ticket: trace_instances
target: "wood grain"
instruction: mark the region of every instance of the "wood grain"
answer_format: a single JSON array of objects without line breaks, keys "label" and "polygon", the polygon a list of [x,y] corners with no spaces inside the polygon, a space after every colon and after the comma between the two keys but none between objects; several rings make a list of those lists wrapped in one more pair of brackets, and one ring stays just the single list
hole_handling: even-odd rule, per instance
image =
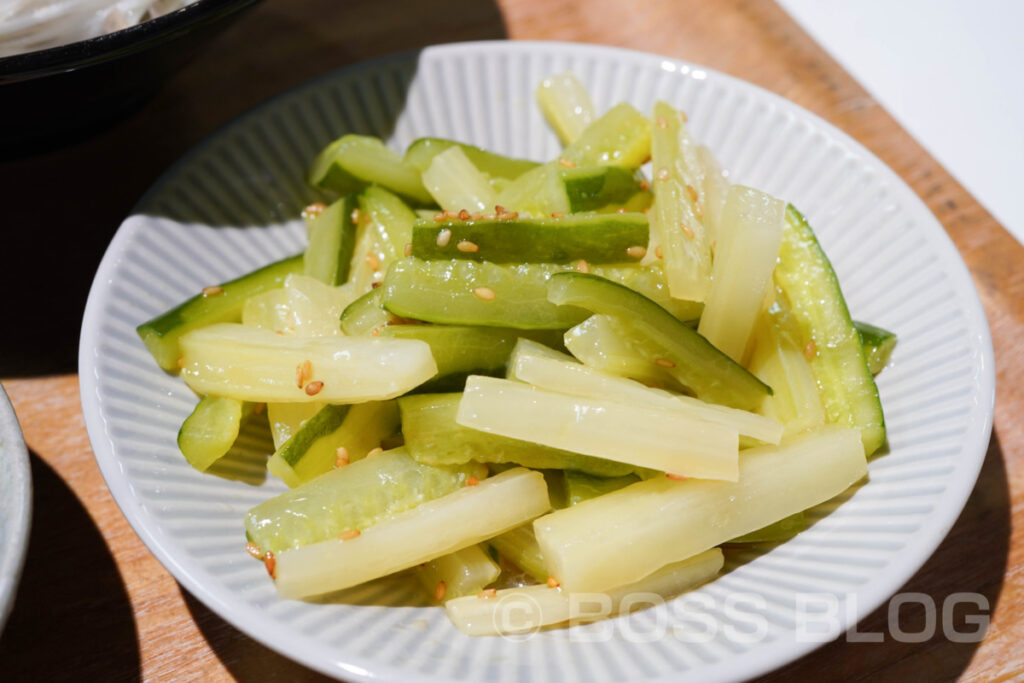
[{"label": "wood grain", "polygon": [[[937,637],[920,644],[833,642],[771,676],[769,680],[852,680],[875,677],[913,681],[998,681],[1024,678],[1024,479],[1024,249],[855,82],[772,2],[643,0],[451,0],[431,4],[412,0],[296,0],[286,3],[266,2],[244,16],[144,109],[111,130],[65,150],[0,165],[0,185],[8,198],[0,212],[10,253],[37,253],[45,241],[49,272],[61,272],[59,289],[40,281],[38,263],[26,258],[4,273],[3,291],[10,292],[7,319],[28,322],[4,337],[0,369],[31,449],[36,500],[28,561],[12,617],[0,642],[0,671],[11,680],[320,680],[319,676],[259,645],[218,618],[184,591],[144,548],[112,501],[93,460],[83,425],[73,364],[85,291],[108,239],[138,197],[173,160],[222,123],[273,93],[323,72],[367,58],[438,42],[500,38],[580,41],[630,47],[701,63],[765,87],[820,115],[859,140],[901,175],[941,221],[972,272],[992,328],[998,383],[994,433],[977,487],[947,539],[904,589],[926,593],[938,601],[955,592],[977,591],[991,603],[992,620],[983,642],[958,644]],[[884,608],[861,622],[860,631],[887,632],[888,618]],[[56,244],[46,236],[62,226],[75,226],[75,240]],[[907,613],[899,625],[913,632],[922,615]]]}]

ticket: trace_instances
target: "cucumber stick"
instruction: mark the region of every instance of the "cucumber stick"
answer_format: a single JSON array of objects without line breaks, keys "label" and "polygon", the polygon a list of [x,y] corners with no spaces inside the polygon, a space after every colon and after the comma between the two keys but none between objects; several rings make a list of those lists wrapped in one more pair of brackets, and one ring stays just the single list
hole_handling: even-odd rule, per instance
[{"label": "cucumber stick", "polygon": [[416,577],[430,595],[441,602],[468,595],[476,596],[480,590],[497,579],[500,574],[500,568],[479,545],[472,545],[466,548],[430,561],[417,569]]},{"label": "cucumber stick", "polygon": [[489,545],[504,557],[538,582],[545,582],[549,575],[545,567],[532,525],[527,524],[513,529],[493,538],[488,541]]},{"label": "cucumber stick", "polygon": [[426,344],[415,340],[337,337],[295,338],[230,323],[222,323],[193,331],[183,336],[181,342],[184,361],[182,376],[192,389],[203,395],[216,395],[257,402],[313,402],[352,403],[393,398],[405,393],[436,374],[436,365]]},{"label": "cucumber stick", "polygon": [[417,463],[400,448],[357,461],[347,466],[336,469],[255,506],[246,515],[245,524],[247,535],[263,551],[278,552],[336,538],[343,531],[364,529],[380,521],[462,488],[470,477],[484,478],[487,469],[477,463],[448,467],[436,467]]},{"label": "cucumber stick", "polygon": [[[536,518],[550,509],[546,486],[541,473],[517,467],[486,479],[473,486],[462,486],[453,492],[427,501],[362,529],[357,538],[328,540],[281,553],[276,559],[276,582],[279,595],[284,598],[301,598],[339,590],[406,569],[476,544]],[[362,462],[374,462],[372,457]]]},{"label": "cucumber stick", "polygon": [[309,237],[309,244],[304,255],[304,273],[332,286],[342,285],[347,281],[356,239],[356,222],[352,219],[357,216],[357,198],[353,195],[348,195],[329,206],[318,216],[308,223]]},{"label": "cucumber stick", "polygon": [[169,371],[177,370],[180,356],[179,338],[188,331],[216,323],[240,321],[245,301],[250,297],[272,289],[281,287],[288,275],[303,271],[303,255],[297,255],[268,265],[233,280],[208,289],[166,312],[138,326],[137,332],[162,369]]},{"label": "cucumber stick", "polygon": [[349,134],[336,140],[323,149],[314,161],[308,175],[308,182],[315,187],[333,191],[343,195],[359,192],[369,184],[378,184],[418,204],[430,204],[433,200],[422,184],[418,170],[403,163],[402,158],[378,139],[368,136]]},{"label": "cucumber stick", "polygon": [[563,273],[552,276],[549,282],[549,299],[556,304],[578,306],[597,313],[615,315],[639,338],[659,347],[662,355],[654,361],[703,400],[748,410],[756,409],[766,395],[772,394],[770,388],[656,303],[629,288],[596,276],[577,273]]},{"label": "cucumber stick", "polygon": [[444,210],[457,212],[463,210],[476,212],[493,210],[497,202],[497,196],[487,177],[477,169],[459,146],[453,146],[434,157],[427,169],[422,172],[423,183],[438,205]]},{"label": "cucumber stick", "polygon": [[852,321],[835,272],[805,218],[794,207],[788,206],[786,214],[786,222],[774,281],[784,294],[810,357],[810,364],[818,383],[828,422],[857,428],[861,432],[865,454],[871,456],[885,441],[885,423],[877,388],[867,362],[858,332]]},{"label": "cucumber stick", "polygon": [[651,122],[627,102],[616,105],[586,128],[578,138],[564,149],[559,158],[564,161],[577,166],[618,166],[631,169],[637,169],[650,159],[651,149]]},{"label": "cucumber stick", "polygon": [[541,111],[564,145],[568,145],[576,141],[596,117],[595,109],[587,90],[575,75],[570,72],[565,72],[544,79],[536,90],[536,99]]},{"label": "cucumber stick", "polygon": [[343,332],[350,336],[364,336],[372,334],[374,329],[381,328],[389,322],[391,316],[382,304],[382,289],[378,286],[363,294],[345,308],[340,317],[340,325]]},{"label": "cucumber stick", "polygon": [[177,441],[179,448],[189,464],[199,471],[205,471],[217,460],[227,454],[238,436],[241,420],[247,411],[243,402],[229,398],[206,396],[201,399],[191,414],[187,417],[179,431]]},{"label": "cucumber stick", "polygon": [[632,472],[635,468],[631,465],[541,445],[528,440],[503,436],[463,426],[457,423],[456,418],[463,393],[425,394],[401,397],[398,401],[406,449],[415,460],[433,465],[463,464],[472,460],[490,463],[514,463],[535,469],[573,469],[604,476],[616,476]]},{"label": "cucumber stick", "polygon": [[367,453],[381,445],[381,440],[398,432],[399,422],[397,404],[393,401],[373,401],[352,405],[326,405],[310,418],[273,454],[268,462],[268,470],[293,488],[333,469],[341,456],[346,462],[354,462],[365,457]]},{"label": "cucumber stick", "polygon": [[389,263],[403,256],[407,244],[411,241],[413,224],[417,215],[397,196],[380,186],[370,186],[360,193],[358,200],[361,219],[368,222],[378,235],[378,242],[382,257],[380,267],[384,267]]},{"label": "cucumber stick", "polygon": [[479,171],[492,178],[511,180],[540,165],[536,162],[508,157],[494,153],[466,144],[440,138],[421,138],[414,141],[405,152],[404,163],[422,172],[428,168],[434,157],[452,147],[458,147]]},{"label": "cucumber stick", "polygon": [[582,259],[590,263],[635,263],[638,259],[630,254],[629,249],[644,249],[648,241],[648,220],[643,213],[572,215],[559,218],[536,218],[427,221],[420,221],[415,224],[412,243],[412,256],[423,259],[465,259],[498,263],[565,263]]}]

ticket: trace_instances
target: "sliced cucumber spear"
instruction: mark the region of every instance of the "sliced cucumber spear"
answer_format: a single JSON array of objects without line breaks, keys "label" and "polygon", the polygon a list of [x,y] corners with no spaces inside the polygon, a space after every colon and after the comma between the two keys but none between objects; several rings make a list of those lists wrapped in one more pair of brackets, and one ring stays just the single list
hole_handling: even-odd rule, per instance
[{"label": "sliced cucumber spear", "polygon": [[178,434],[177,441],[179,448],[189,464],[199,471],[205,471],[216,461],[228,453],[238,436],[241,421],[247,411],[246,406],[242,401],[228,398],[206,396],[201,399],[194,410],[184,422]]},{"label": "sliced cucumber spear", "polygon": [[308,176],[309,183],[315,187],[330,190],[344,195],[358,192],[370,184],[378,184],[418,204],[431,204],[433,200],[421,182],[419,170],[402,162],[402,158],[378,139],[368,136],[349,134],[336,140],[323,149],[314,161]]},{"label": "sliced cucumber spear", "polygon": [[835,272],[805,218],[794,207],[788,206],[786,214],[786,224],[774,277],[776,284],[786,296],[793,316],[802,334],[805,350],[818,383],[828,422],[858,428],[861,433],[866,455],[873,454],[885,441],[885,423],[877,388],[867,362],[859,333],[851,318]]},{"label": "sliced cucumber spear", "polygon": [[309,243],[304,256],[304,273],[332,286],[343,285],[348,279],[356,237],[357,226],[353,214],[358,205],[355,195],[348,195],[329,206],[318,216],[308,223]]},{"label": "sliced cucumber spear", "polygon": [[874,376],[882,371],[888,362],[897,342],[897,337],[895,333],[870,324],[858,321],[853,321],[860,337],[868,365],[868,366]]},{"label": "sliced cucumber spear", "polygon": [[422,172],[429,167],[434,157],[452,147],[459,147],[479,171],[493,178],[501,178],[511,180],[540,165],[536,162],[508,157],[491,152],[466,144],[440,138],[419,138],[410,145],[405,152],[404,163]]},{"label": "sliced cucumber spear", "polygon": [[185,332],[216,323],[240,321],[243,307],[248,298],[272,289],[281,287],[288,275],[302,272],[304,256],[300,254],[265,266],[231,281],[207,288],[202,292],[172,309],[138,326],[137,332],[160,366],[167,371],[177,370],[180,357],[179,339]]},{"label": "sliced cucumber spear", "polygon": [[659,346],[664,355],[655,361],[703,400],[747,410],[755,410],[766,395],[772,394],[770,388],[656,303],[631,289],[597,276],[578,273],[561,273],[552,276],[549,282],[549,300],[556,304],[576,306],[601,314],[614,315],[630,327],[635,335]]}]

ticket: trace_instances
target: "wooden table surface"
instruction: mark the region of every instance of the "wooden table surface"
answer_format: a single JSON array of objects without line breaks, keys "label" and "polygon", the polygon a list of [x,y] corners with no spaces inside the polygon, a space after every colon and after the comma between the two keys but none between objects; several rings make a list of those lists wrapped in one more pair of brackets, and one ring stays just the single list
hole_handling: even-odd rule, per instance
[{"label": "wooden table surface", "polygon": [[[150,103],[113,129],[64,150],[0,164],[0,212],[6,271],[1,275],[5,302],[0,375],[18,413],[31,454],[35,491],[34,518],[26,566],[11,618],[0,641],[0,677],[9,680],[315,680],[320,676],[268,650],[228,625],[180,587],[138,540],[109,495],[91,453],[80,409],[75,359],[81,314],[91,277],[114,230],[143,192],[174,160],[218,126],[271,94],[321,73],[368,58],[442,42],[498,38],[578,41],[629,47],[698,62],[763,86],[824,117],[863,143],[907,181],[943,224],[972,272],[992,328],[998,377],[995,428],[978,484],[948,538],[903,589],[929,594],[938,602],[955,591],[982,592],[992,607],[992,622],[982,643],[953,643],[939,636],[920,644],[833,642],[769,677],[773,680],[851,680],[873,676],[911,681],[1024,679],[1024,400],[1024,249],[777,6],[769,1],[594,0],[449,0],[429,3],[418,0],[267,0],[232,25]],[[885,631],[884,608],[861,623],[861,631]],[[920,615],[909,614],[901,626],[912,632]]]}]

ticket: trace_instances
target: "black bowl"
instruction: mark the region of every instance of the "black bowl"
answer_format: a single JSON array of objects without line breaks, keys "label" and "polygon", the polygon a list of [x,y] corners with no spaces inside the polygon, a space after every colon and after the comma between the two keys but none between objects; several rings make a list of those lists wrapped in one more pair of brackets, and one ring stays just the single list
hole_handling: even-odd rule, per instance
[{"label": "black bowl", "polygon": [[242,11],[259,0],[199,0],[183,8],[117,32],[53,48],[0,58],[0,158],[20,156],[50,150],[99,131],[132,112],[158,91],[165,81],[192,58],[200,46],[214,36]]}]

